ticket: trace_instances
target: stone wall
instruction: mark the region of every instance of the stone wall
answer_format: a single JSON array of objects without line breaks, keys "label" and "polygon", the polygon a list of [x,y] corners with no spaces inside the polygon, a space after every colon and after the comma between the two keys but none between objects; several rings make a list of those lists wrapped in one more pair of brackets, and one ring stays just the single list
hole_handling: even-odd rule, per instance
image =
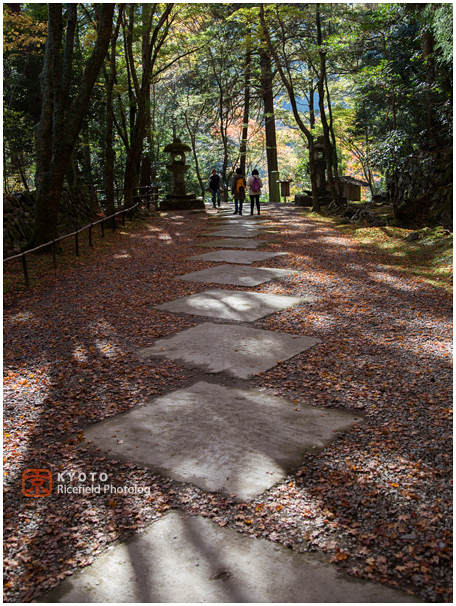
[{"label": "stone wall", "polygon": [[[30,238],[33,232],[34,222],[34,192],[21,192],[4,196],[3,201],[3,250],[4,258],[17,254]],[[58,237],[70,233],[81,227],[90,223],[100,211],[95,190],[91,185],[85,185],[70,187],[65,184],[59,207],[58,218]]]},{"label": "stone wall", "polygon": [[453,151],[452,147],[433,152],[420,152],[407,158],[401,170],[388,180],[388,197],[392,204],[395,215],[400,221],[410,225],[441,225],[448,229],[452,229],[453,179],[452,159]]}]

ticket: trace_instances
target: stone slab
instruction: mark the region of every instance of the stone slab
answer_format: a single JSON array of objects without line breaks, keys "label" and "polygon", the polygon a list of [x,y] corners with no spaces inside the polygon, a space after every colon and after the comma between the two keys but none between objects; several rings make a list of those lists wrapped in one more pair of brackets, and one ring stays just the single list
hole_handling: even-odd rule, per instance
[{"label": "stone slab", "polygon": [[174,279],[196,282],[204,282],[218,284],[227,284],[240,286],[251,287],[276,279],[293,275],[299,273],[296,271],[271,268],[255,268],[231,265],[225,264],[178,276]]},{"label": "stone slab", "polygon": [[313,301],[312,297],[301,297],[282,295],[273,295],[265,293],[242,292],[230,290],[215,289],[206,291],[161,304],[154,308],[173,313],[181,313],[225,320],[233,320],[241,322],[252,322],[276,312],[301,303],[307,303]]},{"label": "stone slab", "polygon": [[283,479],[290,467],[299,464],[305,451],[315,448],[320,448],[333,441],[337,432],[349,429],[354,422],[355,415],[339,409],[321,409],[311,406],[299,406],[300,410],[288,399],[267,394],[256,389],[240,389],[202,381],[193,385],[154,399],[125,413],[88,427],[84,432],[84,438],[92,443],[91,448],[98,448],[111,457],[148,467],[174,480],[193,483],[206,491],[227,495],[235,494],[240,501],[252,499]]},{"label": "stone slab", "polygon": [[223,229],[200,234],[199,237],[215,237],[244,238],[252,238],[256,237],[260,235],[265,235],[273,233],[278,233],[280,232],[269,230],[260,230],[242,227],[238,229]]},{"label": "stone slab", "polygon": [[210,225],[206,229],[206,231],[210,229],[237,230],[254,231],[258,231],[266,228],[266,225],[263,223],[259,224],[257,223],[249,222],[235,223],[227,221],[224,221],[219,223]]},{"label": "stone slab", "polygon": [[239,238],[237,239],[227,239],[225,240],[212,240],[207,242],[196,244],[196,246],[201,247],[209,247],[236,248],[255,249],[267,245],[271,243],[271,241],[259,240],[245,240]]},{"label": "stone slab", "polygon": [[260,261],[264,261],[279,256],[283,256],[289,253],[275,253],[256,251],[234,250],[224,250],[222,251],[217,251],[189,257],[185,260],[199,260],[219,262],[224,262],[242,264],[251,264]]},{"label": "stone slab", "polygon": [[254,238],[259,235],[263,235],[268,232],[264,232],[256,230],[248,230],[244,231],[232,230],[218,230],[220,231],[199,234],[198,238],[199,237],[208,237],[206,238],[212,237],[212,238],[216,236],[220,237],[235,238]]},{"label": "stone slab", "polygon": [[299,554],[265,539],[253,539],[227,528],[221,528],[212,521],[199,517],[191,517],[180,511],[171,511],[159,520],[149,525],[142,534],[137,534],[98,557],[93,564],[69,577],[40,601],[50,603],[289,603],[384,603],[417,602],[411,596],[381,584],[357,580],[338,571],[337,567],[308,554]]},{"label": "stone slab", "polygon": [[259,226],[263,224],[268,223],[271,219],[260,219],[253,217],[242,217],[229,215],[222,217],[217,217],[217,221],[211,221],[211,225],[216,223],[221,225],[224,224],[228,225]]},{"label": "stone slab", "polygon": [[273,368],[279,361],[287,360],[319,343],[319,339],[303,336],[257,329],[236,325],[217,324],[206,322],[166,338],[159,339],[152,345],[136,352],[141,359],[146,360],[157,358],[171,359],[179,363],[199,368],[208,373],[224,373],[232,377],[246,379]]}]

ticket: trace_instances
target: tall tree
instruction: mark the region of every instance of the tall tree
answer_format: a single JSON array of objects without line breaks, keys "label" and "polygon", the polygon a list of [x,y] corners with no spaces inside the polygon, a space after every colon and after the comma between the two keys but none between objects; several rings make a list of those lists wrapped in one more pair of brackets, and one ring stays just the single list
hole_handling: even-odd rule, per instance
[{"label": "tall tree", "polygon": [[[41,80],[42,107],[40,120],[35,130],[36,142],[36,168],[35,231],[26,248],[31,248],[52,240],[56,236],[58,207],[62,192],[66,169],[79,134],[90,100],[93,88],[107,51],[111,35],[114,4],[104,4],[100,5],[97,35],[93,50],[87,61],[75,95],[71,95],[73,83],[72,78],[73,54],[77,21],[77,4],[67,4],[65,24],[62,4],[48,4],[48,34],[46,39],[44,65]],[[65,30],[64,46],[62,49],[63,35]]]},{"label": "tall tree", "polygon": [[263,31],[269,50],[274,61],[283,84],[288,94],[294,117],[298,126],[307,139],[309,151],[309,158],[310,176],[312,192],[313,210],[317,212],[320,211],[320,206],[317,188],[315,164],[314,143],[314,137],[312,132],[308,129],[303,120],[298,109],[297,96],[295,93],[295,87],[289,71],[283,68],[277,52],[272,42],[269,32],[269,28],[266,22],[264,9],[264,5],[260,4],[260,19]]},{"label": "tall tree", "polygon": [[125,146],[126,160],[124,175],[124,202],[126,207],[131,207],[133,203],[133,191],[138,179],[138,168],[140,160],[150,112],[150,84],[159,53],[168,35],[172,20],[171,14],[174,4],[163,5],[153,4],[151,9],[143,7],[143,25],[144,31],[141,73],[135,60],[133,45],[135,21],[136,17],[135,4],[130,4],[128,14],[124,14],[123,25],[123,30],[126,66],[128,79],[129,105],[129,113],[128,120],[120,102],[118,106],[122,116],[121,123],[116,119],[116,126]]},{"label": "tall tree", "polygon": [[240,167],[244,176],[246,173],[246,159],[248,136],[248,130],[250,111],[250,96],[251,60],[252,54],[250,37],[247,38],[247,48],[245,54],[244,77],[244,105],[243,114],[242,135],[240,147]]},{"label": "tall tree", "polygon": [[112,215],[115,211],[114,182],[114,170],[115,152],[113,143],[114,127],[113,91],[116,81],[116,65],[117,43],[124,9],[124,5],[120,4],[119,6],[116,26],[112,34],[108,68],[104,67],[104,74],[106,90],[106,105],[105,134],[104,183],[107,215]]},{"label": "tall tree", "polygon": [[273,79],[274,77],[272,67],[271,51],[268,45],[263,45],[259,48],[261,72],[261,86],[264,108],[264,115],[267,163],[269,180],[269,189],[270,195],[274,188],[272,180],[271,172],[278,171],[277,146],[274,106]]},{"label": "tall tree", "polygon": [[[326,50],[323,46],[323,42],[320,7],[318,3],[316,5],[316,14],[317,44],[320,63],[317,73],[317,84],[319,99],[320,117],[323,129],[327,175],[329,187],[334,201],[340,206],[342,202],[341,188],[339,180],[337,155],[332,121],[331,106],[327,84],[327,79]],[[326,115],[325,100],[325,96],[330,118],[329,123]]]}]

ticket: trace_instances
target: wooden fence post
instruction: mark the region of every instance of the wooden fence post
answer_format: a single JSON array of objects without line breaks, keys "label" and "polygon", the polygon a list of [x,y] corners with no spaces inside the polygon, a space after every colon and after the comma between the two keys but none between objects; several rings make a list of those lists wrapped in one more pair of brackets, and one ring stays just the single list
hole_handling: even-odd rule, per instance
[{"label": "wooden fence post", "polygon": [[25,281],[25,285],[28,290],[29,287],[29,282],[27,266],[25,253],[23,253],[21,258],[24,276]]}]

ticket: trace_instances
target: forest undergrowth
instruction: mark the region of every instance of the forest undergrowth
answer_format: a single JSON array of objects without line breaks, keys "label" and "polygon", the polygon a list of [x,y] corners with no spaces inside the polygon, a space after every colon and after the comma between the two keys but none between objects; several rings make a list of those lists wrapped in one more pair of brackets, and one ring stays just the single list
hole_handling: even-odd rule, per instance
[{"label": "forest undergrowth", "polygon": [[[319,338],[322,343],[256,377],[251,382],[258,390],[287,397],[298,416],[303,406],[338,407],[354,412],[361,421],[324,449],[311,452],[280,483],[247,504],[163,477],[139,466],[110,459],[83,446],[84,427],[140,405],[154,397],[194,383],[194,371],[171,361],[142,362],[135,354],[136,349],[199,323],[195,317],[170,315],[154,309],[157,304],[208,289],[208,284],[173,280],[178,275],[212,266],[209,262],[186,259],[201,252],[198,237],[209,224],[205,214],[167,214],[126,225],[91,252],[77,258],[65,254],[66,266],[55,274],[45,269],[53,264],[48,258],[37,258],[33,288],[24,292],[20,273],[6,270],[4,304],[4,435],[5,601],[33,601],[110,547],[175,508],[212,519],[214,523],[281,544],[295,551],[316,553],[350,575],[392,585],[429,602],[452,601],[452,376],[451,369],[452,317],[451,281],[438,256],[450,267],[450,247],[405,241],[407,233],[396,228],[365,228],[337,225],[335,221],[286,208],[269,223],[281,231],[265,249],[288,254],[256,265],[298,270],[298,274],[249,289],[274,294],[313,295],[313,302],[288,309],[253,323],[253,327]],[[21,491],[22,472],[28,468],[70,473],[108,473],[118,485],[148,485],[151,495],[52,495],[46,498],[26,498]]]}]

